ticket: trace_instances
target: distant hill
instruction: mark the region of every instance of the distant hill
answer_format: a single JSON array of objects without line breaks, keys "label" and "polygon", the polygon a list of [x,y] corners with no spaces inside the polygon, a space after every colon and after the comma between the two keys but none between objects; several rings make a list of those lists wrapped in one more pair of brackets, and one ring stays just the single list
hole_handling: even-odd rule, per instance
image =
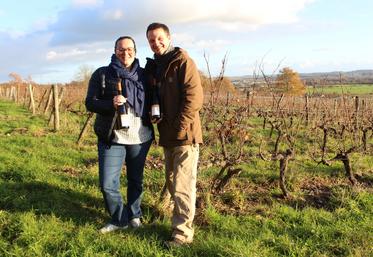
[{"label": "distant hill", "polygon": [[373,83],[373,70],[357,70],[353,71],[341,72],[336,71],[332,72],[328,72],[308,73],[301,73],[299,74],[303,80],[308,80],[317,79],[321,80],[342,82],[355,83]]},{"label": "distant hill", "polygon": [[[321,85],[342,84],[373,84],[373,70],[354,70],[356,71],[339,72],[341,71],[326,72],[304,73],[299,73],[300,77],[306,84],[311,86],[316,85],[323,86]],[[244,88],[249,86],[254,83],[254,79],[252,75],[246,75],[240,76],[229,77],[234,85],[239,88]],[[255,84],[260,85],[264,83],[262,76],[255,80]]]}]

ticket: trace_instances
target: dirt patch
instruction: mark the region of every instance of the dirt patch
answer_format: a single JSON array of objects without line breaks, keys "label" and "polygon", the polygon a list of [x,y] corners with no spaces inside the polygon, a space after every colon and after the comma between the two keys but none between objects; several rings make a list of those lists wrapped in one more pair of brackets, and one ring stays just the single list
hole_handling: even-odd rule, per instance
[{"label": "dirt patch", "polygon": [[150,170],[153,169],[162,170],[164,165],[164,162],[161,157],[154,157],[150,155],[148,155],[145,164],[145,168]]},{"label": "dirt patch", "polygon": [[329,179],[318,177],[314,177],[316,178],[305,179],[301,181],[300,187],[300,191],[302,194],[302,196],[295,198],[291,199],[287,199],[287,203],[294,207],[298,208],[313,207],[319,209],[323,209],[331,211],[335,210],[341,203],[333,196],[333,187],[341,185],[341,182],[336,179]]},{"label": "dirt patch", "polygon": [[28,128],[24,128],[26,127],[22,128],[14,128],[6,132],[5,131],[5,135],[9,136],[13,135],[20,134],[22,135],[27,133],[28,132]]},{"label": "dirt patch", "polygon": [[357,173],[354,175],[356,179],[361,186],[366,187],[372,189],[373,185],[373,170],[369,170],[365,172],[364,173],[364,174]]},{"label": "dirt patch", "polygon": [[48,132],[43,128],[39,128],[39,129],[32,131],[32,136],[36,137],[40,137],[45,136]]},{"label": "dirt patch", "polygon": [[52,170],[55,172],[62,173],[71,177],[78,177],[80,175],[80,171],[77,169],[73,167],[71,167],[65,166],[67,167],[56,168]]},{"label": "dirt patch", "polygon": [[254,184],[247,180],[241,180],[236,183],[229,184],[221,193],[212,194],[209,190],[211,186],[207,181],[197,183],[197,198],[196,223],[200,225],[205,225],[209,223],[204,216],[203,212],[209,204],[213,206],[215,210],[222,214],[227,214],[237,216],[251,214],[257,214],[263,213],[263,209],[271,206],[274,200],[270,191],[277,185],[276,183]]},{"label": "dirt patch", "polygon": [[84,165],[87,169],[88,168],[92,167],[98,163],[98,159],[96,158],[87,158],[89,159],[85,159],[84,161]]}]

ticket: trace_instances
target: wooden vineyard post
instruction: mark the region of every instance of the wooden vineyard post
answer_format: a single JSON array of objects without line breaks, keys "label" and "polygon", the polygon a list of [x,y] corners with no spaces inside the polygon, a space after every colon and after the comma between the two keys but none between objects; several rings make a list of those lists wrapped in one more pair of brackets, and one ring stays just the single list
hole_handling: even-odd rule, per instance
[{"label": "wooden vineyard post", "polygon": [[306,93],[305,98],[305,106],[306,122],[306,126],[310,125],[309,124],[309,97]]},{"label": "wooden vineyard post", "polygon": [[46,95],[48,91],[48,89],[45,89],[42,95],[38,105],[37,107],[38,111],[41,107],[44,100],[44,98]]},{"label": "wooden vineyard post", "polygon": [[17,98],[16,88],[12,86],[11,89],[11,98],[15,103]]},{"label": "wooden vineyard post", "polygon": [[54,131],[58,131],[60,126],[59,113],[59,106],[58,91],[58,87],[55,83],[53,86],[53,90],[54,106]]},{"label": "wooden vineyard post", "polygon": [[31,84],[30,82],[28,86],[30,98],[30,103],[32,111],[32,115],[35,115],[36,110],[35,109],[35,105],[33,92],[33,88]]},{"label": "wooden vineyard post", "polygon": [[51,86],[49,93],[48,99],[45,106],[44,110],[44,114],[47,114],[47,112],[49,108],[52,101],[53,95],[53,90]]},{"label": "wooden vineyard post", "polygon": [[357,95],[355,98],[355,130],[357,130],[359,126],[359,116],[358,118],[359,114],[360,107],[359,104],[359,98]]},{"label": "wooden vineyard post", "polygon": [[75,142],[79,145],[81,141],[87,130],[88,126],[88,125],[90,122],[94,115],[94,113],[90,112],[88,115],[87,119],[80,133],[77,141]]}]

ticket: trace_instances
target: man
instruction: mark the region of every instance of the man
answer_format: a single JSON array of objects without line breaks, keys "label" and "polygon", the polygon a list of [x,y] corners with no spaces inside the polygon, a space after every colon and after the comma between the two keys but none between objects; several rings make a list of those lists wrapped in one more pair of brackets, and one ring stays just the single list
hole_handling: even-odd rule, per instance
[{"label": "man", "polygon": [[[159,143],[164,148],[166,175],[166,185],[174,204],[172,220],[172,239],[166,243],[167,247],[184,245],[193,242],[194,231],[192,225],[195,213],[196,191],[196,183],[197,167],[199,152],[199,144],[202,143],[202,135],[199,111],[202,107],[203,103],[203,92],[198,70],[194,62],[183,49],[172,46],[169,28],[165,24],[157,23],[152,23],[147,27],[146,35],[151,49],[154,53],[154,60],[148,59],[148,66],[155,66],[154,71],[154,76],[157,82],[160,86],[159,90],[162,119],[157,121],[160,138]],[[155,65],[150,63],[153,61]]]}]

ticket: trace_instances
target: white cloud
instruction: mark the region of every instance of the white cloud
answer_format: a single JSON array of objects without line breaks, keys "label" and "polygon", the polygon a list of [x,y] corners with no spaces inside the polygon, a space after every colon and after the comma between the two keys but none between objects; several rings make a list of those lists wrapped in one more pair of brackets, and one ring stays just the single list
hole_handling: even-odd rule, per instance
[{"label": "white cloud", "polygon": [[101,5],[103,2],[103,0],[73,0],[72,3],[73,6],[76,7],[93,7]]},{"label": "white cloud", "polygon": [[[309,0],[284,0],[280,1],[272,0],[263,0],[259,1],[255,0],[240,0],[220,1],[208,0],[202,1],[193,0],[189,1],[180,1],[184,3],[181,7],[178,1],[163,1],[169,6],[167,15],[177,17],[177,21],[204,21],[217,22],[229,25],[234,23],[236,27],[239,24],[253,26],[257,26],[266,24],[283,23],[287,23],[296,21],[296,16],[299,11],[304,8],[305,4],[313,2]],[[172,14],[176,8],[176,14]]]},{"label": "white cloud", "polygon": [[194,47],[200,49],[200,51],[207,52],[212,54],[219,53],[223,54],[228,51],[226,50],[228,49],[231,42],[227,40],[221,39],[217,39],[213,40],[203,40],[197,41]]},{"label": "white cloud", "polygon": [[123,18],[124,16],[123,11],[121,10],[108,10],[104,12],[103,16],[105,20],[119,20]]},{"label": "white cloud", "polygon": [[172,33],[172,38],[171,36],[172,44],[177,46],[181,46],[185,48],[192,48],[196,47],[197,41],[198,41],[195,35],[194,35],[190,33]]},{"label": "white cloud", "polygon": [[321,48],[312,49],[312,52],[329,52],[333,49],[326,47],[319,47]]},{"label": "white cloud", "polygon": [[46,67],[45,63],[45,59],[43,57],[44,52],[47,46],[47,43],[49,39],[48,35],[41,35],[35,36],[31,35],[14,38],[9,35],[9,33],[0,33],[0,57],[5,61],[0,62],[0,79],[3,81],[7,79],[7,75],[11,72],[15,72],[19,74],[24,77],[26,77],[42,70]]},{"label": "white cloud", "polygon": [[[81,5],[86,4],[87,8],[77,8],[73,7],[60,13],[57,22],[49,28],[51,32],[55,33],[52,43],[57,45],[87,42],[94,40],[106,40],[111,36],[122,34],[128,34],[135,35],[139,34],[142,35],[148,24],[154,21],[166,22],[169,26],[176,26],[193,25],[193,30],[204,29],[215,31],[249,31],[264,25],[289,23],[297,21],[297,13],[304,8],[306,4],[313,2],[313,0],[263,0],[259,1],[255,0],[227,0],[223,1],[207,0],[202,1],[196,0],[183,0],[179,1],[169,0],[157,0],[129,1],[109,0],[105,1],[81,0],[75,0],[75,5],[79,4]],[[92,9],[92,5],[98,7]],[[188,31],[188,33],[193,33],[193,31]]]},{"label": "white cloud", "polygon": [[95,50],[96,55],[97,54],[106,53],[112,53],[113,51],[113,49],[112,48],[108,49],[104,48],[99,48]]},{"label": "white cloud", "polygon": [[24,31],[20,30],[10,30],[12,31],[8,31],[4,33],[8,34],[11,39],[18,39],[22,38],[26,35],[28,34]]},{"label": "white cloud", "polygon": [[68,51],[59,52],[53,51],[49,51],[46,56],[46,60],[64,59],[72,57],[79,56],[87,54],[87,51],[75,48]]},{"label": "white cloud", "polygon": [[49,60],[55,59],[58,55],[55,51],[49,51],[46,56],[46,59]]},{"label": "white cloud", "polygon": [[[1,80],[4,80],[4,73],[14,71],[26,76],[30,74],[41,74],[53,70],[54,74],[68,72],[66,66],[97,63],[107,64],[113,49],[113,44],[117,37],[123,35],[130,35],[135,38],[139,49],[148,49],[145,34],[147,25],[155,21],[164,22],[170,27],[175,44],[187,49],[195,57],[203,57],[203,51],[218,59],[217,64],[233,43],[233,37],[243,38],[254,30],[266,25],[296,22],[299,12],[314,0],[224,0],[218,1],[206,0],[202,1],[198,0],[156,0],[129,1],[117,0],[73,0],[69,7],[46,19],[41,19],[36,22],[31,22],[32,26],[27,32],[14,30],[10,33],[0,33],[0,55],[6,62],[0,62]],[[32,45],[32,51],[21,52],[16,49],[29,49]],[[69,80],[72,76],[65,76],[65,80]],[[146,51],[138,54],[144,55]]]}]

